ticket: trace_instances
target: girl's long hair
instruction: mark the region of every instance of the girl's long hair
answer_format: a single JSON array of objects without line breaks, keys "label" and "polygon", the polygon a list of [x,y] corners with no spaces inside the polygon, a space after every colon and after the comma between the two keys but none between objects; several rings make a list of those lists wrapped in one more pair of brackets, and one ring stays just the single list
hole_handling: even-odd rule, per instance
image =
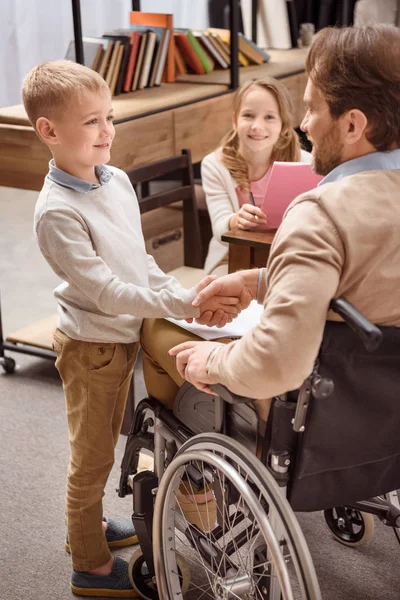
[{"label": "girl's long hair", "polygon": [[271,162],[278,161],[295,162],[299,161],[301,156],[299,139],[292,126],[292,108],[290,98],[287,90],[283,84],[273,78],[267,77],[261,79],[251,80],[242,85],[237,91],[234,100],[233,127],[224,137],[221,142],[222,161],[240,187],[242,192],[247,193],[250,191],[250,184],[247,165],[244,159],[239,152],[239,142],[236,125],[244,96],[252,87],[258,87],[267,91],[273,94],[278,104],[282,127],[280,136],[272,151]]}]

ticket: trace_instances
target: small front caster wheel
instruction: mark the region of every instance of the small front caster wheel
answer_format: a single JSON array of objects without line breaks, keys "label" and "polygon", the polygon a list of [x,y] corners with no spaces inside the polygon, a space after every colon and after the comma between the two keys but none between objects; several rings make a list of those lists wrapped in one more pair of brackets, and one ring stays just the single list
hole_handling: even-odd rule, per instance
[{"label": "small front caster wheel", "polygon": [[343,544],[351,547],[355,547],[363,545],[367,543],[373,539],[375,525],[373,515],[369,513],[359,511],[350,507],[341,506],[324,511],[324,516],[327,524],[336,540]]},{"label": "small front caster wheel", "polygon": [[11,374],[15,371],[16,365],[16,364],[15,360],[9,357],[2,357],[0,358],[0,362],[6,374]]},{"label": "small front caster wheel", "polygon": [[[141,549],[137,548],[135,552],[133,553],[129,562],[129,576],[132,586],[139,595],[146,600],[159,600],[155,580],[149,574]],[[190,571],[185,559],[181,556],[177,554],[177,565],[181,584],[182,596],[186,593],[189,587],[190,579]]]}]

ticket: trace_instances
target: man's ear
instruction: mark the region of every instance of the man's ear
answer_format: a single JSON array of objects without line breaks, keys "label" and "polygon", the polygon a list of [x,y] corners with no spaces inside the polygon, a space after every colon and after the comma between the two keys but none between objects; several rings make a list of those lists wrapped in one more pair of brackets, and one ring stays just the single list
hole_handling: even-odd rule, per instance
[{"label": "man's ear", "polygon": [[36,122],[36,130],[39,136],[46,144],[50,145],[54,145],[58,144],[58,139],[54,127],[53,123],[45,117],[40,117]]},{"label": "man's ear", "polygon": [[349,144],[353,144],[358,142],[366,137],[366,133],[368,125],[368,120],[365,114],[361,110],[357,109],[353,109],[344,114],[344,123],[343,121],[344,129],[345,141]]}]

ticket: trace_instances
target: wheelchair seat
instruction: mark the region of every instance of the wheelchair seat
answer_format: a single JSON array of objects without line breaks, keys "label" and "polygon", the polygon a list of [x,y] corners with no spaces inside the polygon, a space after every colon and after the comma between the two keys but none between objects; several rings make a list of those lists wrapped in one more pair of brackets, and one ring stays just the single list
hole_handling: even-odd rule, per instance
[{"label": "wheelchair seat", "polygon": [[223,433],[240,443],[254,454],[256,454],[257,448],[258,417],[252,401],[232,404],[220,402],[218,398],[197,389],[193,386],[186,382],[180,389],[176,397],[173,410],[174,415],[195,435],[200,433],[219,432]]}]

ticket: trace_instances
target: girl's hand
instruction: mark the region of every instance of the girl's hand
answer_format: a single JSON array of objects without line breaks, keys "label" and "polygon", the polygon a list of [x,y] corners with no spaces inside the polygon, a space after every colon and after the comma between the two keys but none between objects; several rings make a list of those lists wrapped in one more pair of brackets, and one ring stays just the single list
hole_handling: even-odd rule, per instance
[{"label": "girl's hand", "polygon": [[236,228],[244,230],[250,230],[254,229],[259,225],[263,224],[263,225],[267,224],[267,215],[258,207],[251,204],[245,203],[239,210],[236,214],[234,214],[230,221],[230,228]]}]

